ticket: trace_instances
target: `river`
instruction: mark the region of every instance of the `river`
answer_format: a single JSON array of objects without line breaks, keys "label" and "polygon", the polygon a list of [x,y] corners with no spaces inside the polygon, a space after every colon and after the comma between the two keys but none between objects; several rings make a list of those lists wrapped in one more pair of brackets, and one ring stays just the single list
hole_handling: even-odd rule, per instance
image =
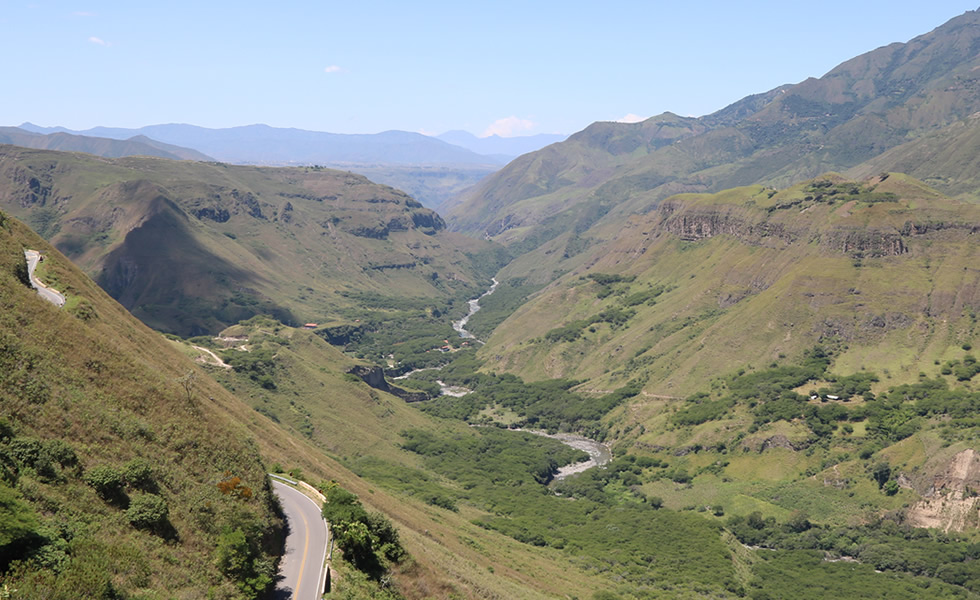
[{"label": "river", "polygon": [[544,431],[534,430],[518,430],[550,438],[555,439],[570,447],[584,451],[589,455],[589,460],[564,466],[558,469],[555,479],[560,480],[572,475],[580,473],[590,468],[608,464],[612,459],[612,452],[608,445],[576,434],[565,433],[551,434]]},{"label": "river", "polygon": [[[589,456],[589,460],[564,466],[559,469],[555,478],[559,480],[584,471],[592,467],[607,465],[612,459],[612,453],[608,445],[579,435],[566,433],[550,434],[544,431],[518,429],[521,431],[555,439],[573,448],[585,451]],[[461,338],[471,339],[478,341],[473,334],[465,329],[465,325],[474,314],[480,310],[480,300],[494,292],[499,282],[493,277],[491,287],[483,294],[477,298],[468,301],[469,313],[461,319],[452,323],[453,329],[458,332]],[[447,386],[442,380],[437,380],[442,395],[460,397],[472,391],[460,386]],[[417,369],[394,379],[404,379],[414,373],[426,370],[438,370],[442,367]]]},{"label": "river", "polygon": [[477,298],[468,301],[469,309],[469,313],[461,319],[452,323],[453,329],[458,332],[461,338],[472,339],[479,341],[473,334],[465,329],[465,326],[471,317],[482,308],[479,303],[481,299],[493,293],[496,289],[499,283],[495,278],[493,278],[491,287],[483,294]]}]

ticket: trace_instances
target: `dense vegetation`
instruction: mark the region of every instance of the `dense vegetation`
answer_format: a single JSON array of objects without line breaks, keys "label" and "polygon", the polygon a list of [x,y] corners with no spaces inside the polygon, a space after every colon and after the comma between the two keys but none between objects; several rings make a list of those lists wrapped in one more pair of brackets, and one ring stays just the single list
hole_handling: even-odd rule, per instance
[{"label": "dense vegetation", "polygon": [[458,496],[487,513],[475,522],[531,545],[558,548],[595,573],[614,572],[625,581],[620,587],[636,597],[654,597],[668,589],[678,594],[738,590],[727,551],[722,543],[718,526],[694,515],[659,510],[656,502],[645,502],[642,496],[604,493],[595,500],[584,496],[575,502],[552,494],[546,486],[559,466],[582,455],[557,441],[529,434],[484,428],[465,436],[446,437],[413,430],[402,432],[404,448],[423,456],[427,467],[460,484]]},{"label": "dense vegetation", "polygon": [[381,513],[368,513],[355,495],[333,482],[321,486],[325,499],[322,512],[324,517],[330,525],[332,533],[346,560],[373,579],[380,580],[386,573],[392,563],[397,563],[407,556],[399,540],[398,533],[393,524]]},{"label": "dense vegetation", "polygon": [[728,519],[727,528],[744,544],[774,549],[793,550],[818,550],[835,559],[846,558],[854,559],[879,571],[907,573],[911,575],[934,577],[953,585],[963,586],[975,593],[980,593],[980,544],[952,535],[902,525],[891,519],[880,519],[861,527],[831,527],[812,524],[805,513],[796,513],[787,522],[779,524],[772,518],[763,518],[760,513],[754,512],[746,516],[734,516]]},{"label": "dense vegetation", "polygon": [[422,373],[415,376],[421,379],[438,377],[443,381],[473,389],[474,393],[461,397],[441,396],[419,405],[421,409],[431,415],[484,424],[492,423],[494,419],[484,411],[488,408],[509,410],[518,416],[510,425],[566,432],[579,431],[601,439],[604,429],[600,418],[629,398],[639,393],[641,386],[640,381],[633,381],[613,392],[597,398],[586,397],[569,390],[581,382],[561,379],[527,383],[514,375],[506,374],[501,375],[480,373],[475,370],[477,363],[473,353],[463,353],[436,374]]}]

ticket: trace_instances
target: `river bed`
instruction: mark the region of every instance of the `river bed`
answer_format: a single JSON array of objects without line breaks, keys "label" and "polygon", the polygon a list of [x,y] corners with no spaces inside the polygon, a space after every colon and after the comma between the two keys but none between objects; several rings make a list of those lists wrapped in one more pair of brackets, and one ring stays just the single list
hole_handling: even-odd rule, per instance
[{"label": "river bed", "polygon": [[584,451],[589,455],[589,461],[575,463],[559,468],[555,479],[560,480],[572,475],[583,472],[593,467],[607,465],[612,459],[612,452],[608,445],[580,435],[567,433],[550,434],[544,431],[517,429],[521,431],[555,439],[573,448]]}]

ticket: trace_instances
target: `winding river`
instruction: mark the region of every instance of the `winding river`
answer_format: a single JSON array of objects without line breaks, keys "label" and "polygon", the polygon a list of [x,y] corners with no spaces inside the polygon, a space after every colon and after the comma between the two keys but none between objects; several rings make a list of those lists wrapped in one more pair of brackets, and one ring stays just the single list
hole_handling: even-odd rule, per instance
[{"label": "winding river", "polygon": [[[612,459],[612,452],[608,445],[580,435],[566,433],[550,434],[544,431],[536,430],[525,430],[517,429],[525,432],[555,439],[570,447],[584,451],[589,455],[589,460],[564,466],[559,469],[555,479],[560,480],[572,475],[580,473],[592,467],[607,465]],[[494,292],[500,283],[493,277],[491,287],[483,294],[477,298],[468,301],[469,313],[461,319],[452,323],[453,329],[459,333],[460,337],[480,341],[470,332],[465,329],[465,325],[474,314],[480,310],[480,300]],[[447,386],[444,382],[437,380],[442,395],[461,397],[472,390],[458,386]],[[442,367],[431,367],[412,371],[394,379],[401,379],[409,377],[413,373],[426,370],[438,370]]]},{"label": "winding river", "polygon": [[469,313],[461,319],[452,323],[453,329],[458,332],[461,338],[472,339],[479,341],[473,334],[464,328],[470,318],[481,308],[479,303],[481,299],[493,293],[496,289],[499,283],[496,278],[492,278],[492,285],[485,293],[478,297],[468,301],[469,309]]}]

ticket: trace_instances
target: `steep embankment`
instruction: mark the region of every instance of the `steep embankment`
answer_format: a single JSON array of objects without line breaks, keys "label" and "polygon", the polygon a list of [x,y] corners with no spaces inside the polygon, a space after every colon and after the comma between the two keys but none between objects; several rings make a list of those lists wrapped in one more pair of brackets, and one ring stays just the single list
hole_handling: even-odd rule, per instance
[{"label": "steep embankment", "polygon": [[3,146],[0,150],[0,206],[26,221],[70,257],[140,319],[157,328],[185,334],[213,332],[258,313],[272,314],[291,324],[346,316],[369,299],[407,296],[444,307],[458,295],[464,297],[476,290],[480,277],[467,255],[482,250],[487,244],[446,232],[441,218],[405,194],[354,174],[317,168],[261,168],[137,158],[112,160]]},{"label": "steep embankment", "polygon": [[853,182],[831,175],[778,192],[760,187],[741,188],[713,195],[680,195],[664,201],[656,212],[631,218],[611,242],[588,251],[583,265],[537,295],[497,329],[481,353],[492,368],[508,370],[529,378],[570,377],[589,380],[608,390],[641,373],[647,379],[646,390],[656,394],[683,395],[697,390],[707,378],[750,364],[758,366],[783,355],[795,355],[816,343],[834,344],[842,350],[837,365],[846,371],[873,365],[900,373],[914,373],[975,333],[973,309],[980,300],[980,275],[975,268],[980,215],[976,206],[950,200],[910,178],[894,174],[883,181]]},{"label": "steep embankment", "polygon": [[[195,598],[209,588],[225,596],[236,595],[249,577],[269,578],[281,523],[275,515],[263,465],[251,434],[231,415],[242,406],[170,348],[162,338],[138,322],[34,233],[0,213],[0,476],[0,493],[4,494],[3,529],[0,546],[0,577],[23,598],[78,598],[81,589],[87,597],[109,598],[152,590]],[[23,282],[25,245],[45,253],[44,278],[67,293],[65,308],[54,307]],[[226,567],[215,548],[225,543],[225,527],[245,533],[239,570]]]}]

